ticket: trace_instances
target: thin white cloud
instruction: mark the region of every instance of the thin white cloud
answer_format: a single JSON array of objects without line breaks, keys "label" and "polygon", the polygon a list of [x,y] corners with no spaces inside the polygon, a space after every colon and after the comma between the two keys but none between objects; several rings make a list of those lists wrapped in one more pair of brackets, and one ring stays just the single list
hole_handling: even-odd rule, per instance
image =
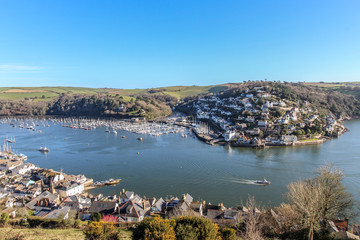
[{"label": "thin white cloud", "polygon": [[21,65],[7,64],[2,64],[4,65],[0,65],[0,72],[1,70],[6,71],[34,71],[43,69],[42,67],[36,66]]}]

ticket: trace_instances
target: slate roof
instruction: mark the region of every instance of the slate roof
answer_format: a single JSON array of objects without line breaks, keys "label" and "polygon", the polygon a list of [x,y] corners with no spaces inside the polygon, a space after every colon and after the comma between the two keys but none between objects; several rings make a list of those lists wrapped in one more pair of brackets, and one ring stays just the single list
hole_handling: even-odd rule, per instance
[{"label": "slate roof", "polygon": [[28,208],[33,209],[35,208],[39,200],[43,199],[44,198],[50,199],[48,200],[51,202],[53,202],[57,200],[57,196],[54,195],[48,191],[46,191],[40,194],[40,195],[33,199],[28,203],[26,205]]},{"label": "slate roof", "polygon": [[42,210],[38,211],[36,214],[35,212],[35,216],[39,217],[43,217],[47,215],[47,214],[51,212],[50,210]]},{"label": "slate roof", "polygon": [[224,213],[224,217],[227,218],[235,218],[238,214],[239,212],[237,210],[233,209],[226,209]]},{"label": "slate roof", "polygon": [[120,206],[119,210],[120,214],[127,216],[135,217],[140,218],[140,216],[144,216],[145,212],[143,208],[138,204],[134,202],[131,200],[130,200],[126,202],[121,206]]},{"label": "slate roof", "polygon": [[94,201],[91,205],[89,212],[94,213],[94,212],[98,212],[104,214],[111,214],[115,212],[118,205],[117,206],[117,202],[103,201]]},{"label": "slate roof", "polygon": [[207,218],[212,219],[222,219],[224,216],[224,211],[211,209],[208,209],[207,214]]},{"label": "slate roof", "polygon": [[72,209],[69,207],[60,207],[62,208],[55,209],[47,214],[44,218],[54,218],[56,219],[62,216],[63,217],[65,217],[67,213],[70,213],[68,212]]},{"label": "slate roof", "polygon": [[153,204],[153,207],[157,208],[159,211],[163,211],[166,206],[166,202],[161,198],[159,199],[154,203],[156,204]]},{"label": "slate roof", "polygon": [[192,202],[190,205],[191,209],[197,212],[200,212],[200,207],[201,209],[202,203],[200,202]]},{"label": "slate roof", "polygon": [[186,196],[185,194],[183,199],[189,204],[193,201],[193,197],[189,194],[187,192]]}]

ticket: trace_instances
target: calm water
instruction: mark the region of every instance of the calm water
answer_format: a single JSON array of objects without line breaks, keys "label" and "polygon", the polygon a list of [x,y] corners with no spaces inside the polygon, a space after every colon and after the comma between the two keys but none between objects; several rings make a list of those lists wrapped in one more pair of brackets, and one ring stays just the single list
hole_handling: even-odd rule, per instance
[{"label": "calm water", "polygon": [[[181,196],[182,193],[189,193],[197,200],[205,200],[215,203],[223,202],[227,206],[236,206],[250,194],[255,195],[256,199],[264,204],[279,204],[283,199],[283,195],[286,191],[286,185],[290,182],[312,176],[314,170],[327,162],[333,163],[344,171],[346,175],[345,183],[350,191],[359,199],[360,181],[360,119],[345,123],[350,130],[338,139],[328,141],[322,145],[297,147],[262,149],[240,149],[221,146],[209,146],[191,137],[182,138],[180,134],[175,134],[158,137],[154,137],[142,135],[143,143],[135,139],[140,135],[119,131],[117,136],[111,133],[106,133],[104,128],[88,131],[65,128],[60,125],[53,125],[49,127],[37,127],[42,133],[12,127],[8,124],[0,124],[0,140],[15,135],[16,143],[12,145],[16,152],[23,153],[29,157],[28,161],[44,168],[50,168],[72,174],[83,174],[95,180],[102,180],[110,178],[120,178],[124,180],[118,185],[96,189],[91,193],[117,194],[124,188],[149,197]],[[271,185],[266,187],[249,184],[249,180],[260,179],[264,177],[271,181]],[[51,151],[45,155],[35,150],[42,146],[47,146]],[[120,135],[126,135],[127,139],[122,139]]]}]

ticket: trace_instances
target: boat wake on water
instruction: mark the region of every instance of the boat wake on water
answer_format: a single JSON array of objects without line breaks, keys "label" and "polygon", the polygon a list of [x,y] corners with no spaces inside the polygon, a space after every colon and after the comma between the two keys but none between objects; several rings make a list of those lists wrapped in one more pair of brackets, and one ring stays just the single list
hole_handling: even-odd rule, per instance
[{"label": "boat wake on water", "polygon": [[241,184],[256,185],[270,185],[271,182],[266,180],[265,178],[261,180],[257,179],[237,179],[233,178],[235,179],[230,179],[230,182]]}]

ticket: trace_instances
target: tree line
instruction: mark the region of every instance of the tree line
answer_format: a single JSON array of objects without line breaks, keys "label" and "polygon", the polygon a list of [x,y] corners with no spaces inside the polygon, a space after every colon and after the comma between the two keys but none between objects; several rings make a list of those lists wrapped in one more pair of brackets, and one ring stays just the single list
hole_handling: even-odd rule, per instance
[{"label": "tree line", "polygon": [[69,116],[90,116],[113,117],[125,118],[132,117],[146,117],[149,119],[153,119],[166,116],[171,114],[171,108],[177,101],[177,99],[170,96],[148,95],[135,96],[126,98],[118,95],[108,95],[104,94],[88,95],[70,95],[64,94],[50,101],[38,101],[37,99],[8,100],[0,100],[0,116],[24,115],[31,116],[56,115]]}]

